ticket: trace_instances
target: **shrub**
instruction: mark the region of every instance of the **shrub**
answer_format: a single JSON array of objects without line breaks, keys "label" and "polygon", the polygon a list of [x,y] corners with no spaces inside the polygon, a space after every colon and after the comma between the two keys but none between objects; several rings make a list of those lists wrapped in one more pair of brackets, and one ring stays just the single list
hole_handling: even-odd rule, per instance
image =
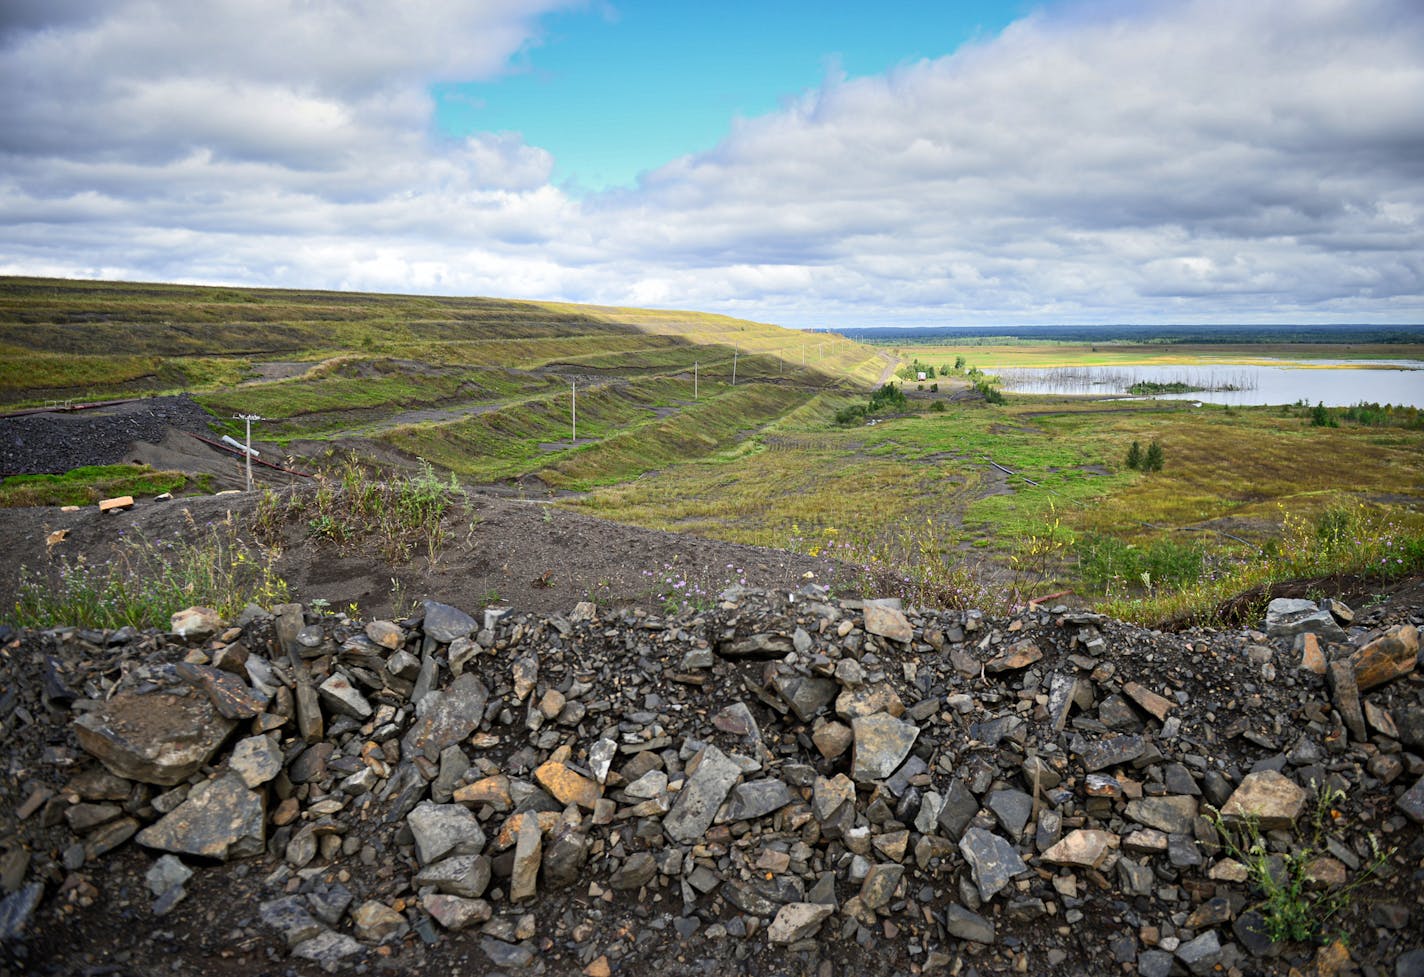
[{"label": "shrub", "polygon": [[1318,402],[1311,412],[1311,425],[1318,427],[1338,427],[1338,422],[1327,408],[1324,407],[1323,402]]},{"label": "shrub", "polygon": [[1143,459],[1143,454],[1139,442],[1134,440],[1131,444],[1126,457],[1126,462],[1128,469],[1137,470],[1142,467]]},{"label": "shrub", "polygon": [[1162,470],[1164,461],[1163,450],[1158,441],[1152,440],[1149,445],[1142,462],[1144,471],[1154,472]]}]

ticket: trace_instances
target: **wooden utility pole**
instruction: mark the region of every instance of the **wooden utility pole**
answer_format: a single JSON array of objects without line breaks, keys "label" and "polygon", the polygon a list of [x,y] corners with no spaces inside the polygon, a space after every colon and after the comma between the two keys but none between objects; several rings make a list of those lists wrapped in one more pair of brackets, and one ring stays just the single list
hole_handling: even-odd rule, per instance
[{"label": "wooden utility pole", "polygon": [[577,386],[576,379],[571,381],[571,449],[576,447],[577,436],[576,433],[576,392]]},{"label": "wooden utility pole", "polygon": [[698,401],[698,365],[697,361],[694,361],[694,401]]},{"label": "wooden utility pole", "polygon": [[253,488],[252,469],[252,446],[251,429],[253,421],[261,421],[266,419],[258,415],[243,415],[234,415],[234,419],[241,419],[245,421],[246,429],[245,447],[244,451],[245,457],[245,478],[246,490],[250,492]]},{"label": "wooden utility pole", "polygon": [[734,358],[731,382],[731,384],[734,388],[736,382],[737,360],[739,351],[735,346],[734,349]]}]

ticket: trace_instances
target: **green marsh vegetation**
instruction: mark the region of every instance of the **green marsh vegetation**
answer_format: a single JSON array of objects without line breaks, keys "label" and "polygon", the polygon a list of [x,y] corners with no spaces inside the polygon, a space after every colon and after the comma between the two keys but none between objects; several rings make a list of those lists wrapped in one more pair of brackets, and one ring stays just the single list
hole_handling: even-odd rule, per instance
[{"label": "green marsh vegetation", "polygon": [[[1363,404],[1350,408],[1289,407],[1237,409],[1163,402],[1122,404],[998,393],[992,371],[1011,366],[1109,367],[1242,361],[1243,347],[1203,341],[1166,344],[980,340],[953,345],[874,346],[716,315],[498,300],[0,279],[0,401],[10,405],[191,389],[230,434],[236,412],[267,417],[257,436],[283,444],[363,444],[431,465],[385,480],[338,463],[307,496],[264,499],[261,511],[271,542],[283,521],[336,546],[376,545],[406,559],[444,546],[460,484],[536,479],[547,490],[585,493],[560,504],[632,524],[833,556],[861,569],[866,588],[923,603],[1004,608],[1065,589],[1119,616],[1144,621],[1210,619],[1223,600],[1276,581],[1353,574],[1382,579],[1423,570],[1424,422],[1416,409]],[[1295,345],[1261,335],[1245,357],[1419,357],[1424,351],[1380,336],[1351,346]],[[578,440],[571,441],[571,385],[578,383]],[[98,475],[75,482],[97,492]]]}]

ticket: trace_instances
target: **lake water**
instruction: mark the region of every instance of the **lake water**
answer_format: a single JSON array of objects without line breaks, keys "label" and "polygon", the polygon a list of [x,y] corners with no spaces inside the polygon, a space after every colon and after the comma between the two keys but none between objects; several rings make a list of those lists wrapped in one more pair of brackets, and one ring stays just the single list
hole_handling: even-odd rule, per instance
[{"label": "lake water", "polygon": [[[1208,389],[1176,394],[1159,394],[1157,398],[1188,400],[1236,406],[1281,405],[1303,401],[1339,408],[1363,402],[1424,407],[1424,363],[1411,360],[1376,361],[1369,363],[1333,360],[1282,361],[1282,366],[1235,364],[1154,367],[1150,366],[1063,368],[1005,368],[996,371],[1005,391],[1038,394],[1087,394],[1129,397],[1128,387],[1137,382],[1182,383]],[[1324,370],[1310,366],[1331,366]]]}]

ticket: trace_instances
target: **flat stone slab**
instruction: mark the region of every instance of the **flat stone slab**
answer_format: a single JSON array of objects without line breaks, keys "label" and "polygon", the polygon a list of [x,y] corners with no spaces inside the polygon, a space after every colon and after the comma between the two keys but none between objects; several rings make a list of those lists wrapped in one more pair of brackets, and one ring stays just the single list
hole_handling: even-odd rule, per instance
[{"label": "flat stone slab", "polygon": [[1126,808],[1126,815],[1130,819],[1168,833],[1190,834],[1200,807],[1196,798],[1184,795],[1170,796],[1146,797],[1130,801]]},{"label": "flat stone slab", "polygon": [[265,812],[261,795],[248,787],[238,775],[231,773],[195,787],[184,802],[157,822],[136,835],[136,840],[145,847],[221,860],[244,857],[261,853],[265,844]]},{"label": "flat stone slab", "polygon": [[788,786],[781,781],[771,777],[739,784],[733,788],[727,801],[718,817],[719,821],[749,820],[763,817],[791,803],[794,799]]},{"label": "flat stone slab", "polygon": [[863,609],[865,631],[902,643],[909,643],[913,638],[913,630],[903,612],[896,608],[868,600]]},{"label": "flat stone slab", "polygon": [[1307,792],[1287,777],[1277,771],[1265,770],[1247,775],[1221,809],[1223,819],[1237,823],[1248,820],[1256,820],[1261,830],[1290,829],[1302,812],[1307,799]]},{"label": "flat stone slab", "polygon": [[812,937],[819,931],[821,924],[835,912],[835,907],[831,905],[805,902],[788,903],[781,907],[768,930],[768,941],[774,944],[785,944],[794,943]]},{"label": "flat stone slab", "polygon": [[131,780],[171,787],[183,782],[211,759],[235,727],[236,721],[223,717],[206,697],[155,693],[146,695],[117,695],[99,708],[75,718],[73,728],[80,745],[113,773]]},{"label": "flat stone slab", "polygon": [[480,724],[488,697],[488,690],[480,679],[472,672],[465,672],[440,694],[427,710],[423,718],[412,726],[403,739],[404,753],[410,755],[422,753],[431,761],[437,761],[441,752],[447,747],[466,739]]},{"label": "flat stone slab", "polygon": [[987,902],[1005,888],[1015,876],[1028,870],[1012,844],[1001,837],[981,828],[969,828],[960,840],[959,846],[962,854],[970,866],[982,901]]},{"label": "flat stone slab", "polygon": [[908,755],[919,734],[918,726],[897,719],[886,712],[851,720],[854,739],[851,777],[860,783],[888,778]]},{"label": "flat stone slab", "polygon": [[1276,598],[1268,605],[1265,620],[1265,629],[1268,635],[1276,637],[1288,637],[1307,632],[1314,633],[1326,641],[1339,642],[1346,640],[1347,634],[1339,625],[1329,611],[1318,607],[1313,601],[1290,598]]},{"label": "flat stone slab", "polygon": [[1098,868],[1111,851],[1119,847],[1120,843],[1118,836],[1109,831],[1094,829],[1076,829],[1043,853],[1042,860],[1051,864],[1082,868]]},{"label": "flat stone slab", "polygon": [[474,618],[457,608],[428,599],[424,604],[425,610],[423,629],[426,636],[437,642],[448,644],[458,639],[467,637],[478,629],[478,625]]},{"label": "flat stone slab", "polygon": [[474,813],[460,804],[438,804],[423,802],[413,809],[406,819],[413,833],[420,863],[424,866],[450,855],[478,855],[486,844],[486,835]]},{"label": "flat stone slab", "polygon": [[700,838],[712,824],[718,810],[741,774],[741,767],[716,747],[709,745],[704,750],[697,768],[684,784],[672,808],[663,820],[663,828],[669,837],[680,843],[690,843]]}]

